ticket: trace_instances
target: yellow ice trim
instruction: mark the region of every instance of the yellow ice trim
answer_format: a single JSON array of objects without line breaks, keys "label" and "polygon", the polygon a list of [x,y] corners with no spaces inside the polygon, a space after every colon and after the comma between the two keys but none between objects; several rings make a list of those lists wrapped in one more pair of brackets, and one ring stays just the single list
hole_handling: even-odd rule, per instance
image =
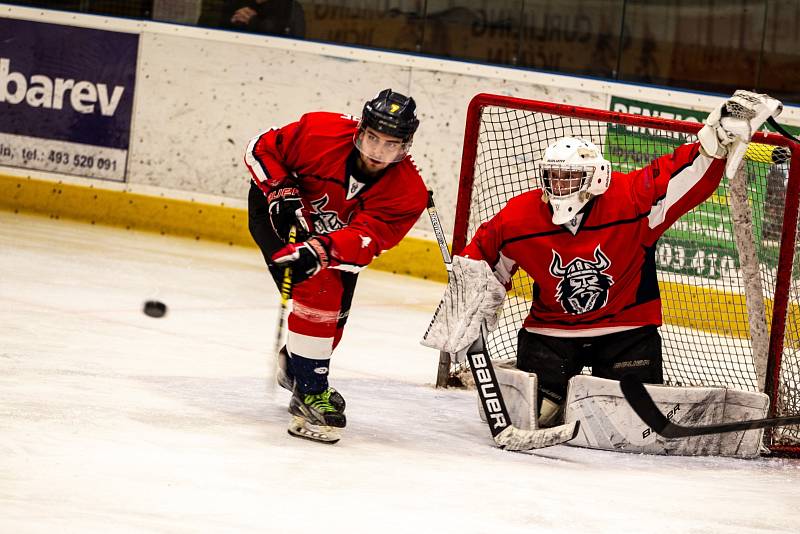
[{"label": "yellow ice trim", "polygon": [[447,275],[438,245],[435,241],[412,237],[406,237],[394,248],[382,254],[372,262],[371,267],[390,272],[408,275],[443,282],[447,282]]},{"label": "yellow ice trim", "polygon": [[[745,338],[749,337],[749,325],[744,295],[732,293],[680,283],[668,282],[659,282],[662,300],[665,305],[662,313],[664,322],[668,324],[705,331],[729,337]],[[768,308],[771,309],[771,301]],[[665,306],[669,303],[670,307]]]},{"label": "yellow ice trim", "polygon": [[[0,175],[0,209],[41,214],[56,219],[63,218],[157,233],[226,243],[239,246],[255,247],[247,226],[247,213],[244,209],[185,200],[158,197],[99,187]],[[407,236],[398,246],[378,257],[371,266],[381,270],[445,282],[447,277],[436,242]]]},{"label": "yellow ice trim", "polygon": [[171,235],[225,242],[234,245],[250,245],[252,241],[247,229],[247,216],[243,210],[222,205],[213,205],[190,201],[151,196],[96,187],[0,175],[0,208],[10,210],[36,213],[56,219],[63,218]]}]

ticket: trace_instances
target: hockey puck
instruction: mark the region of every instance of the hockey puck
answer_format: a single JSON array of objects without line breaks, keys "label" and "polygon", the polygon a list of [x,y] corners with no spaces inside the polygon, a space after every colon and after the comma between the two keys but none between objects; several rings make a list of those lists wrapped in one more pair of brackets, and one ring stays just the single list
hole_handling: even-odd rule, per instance
[{"label": "hockey puck", "polygon": [[145,302],[143,312],[150,317],[159,318],[163,317],[166,313],[167,307],[163,302],[155,300],[150,300]]}]

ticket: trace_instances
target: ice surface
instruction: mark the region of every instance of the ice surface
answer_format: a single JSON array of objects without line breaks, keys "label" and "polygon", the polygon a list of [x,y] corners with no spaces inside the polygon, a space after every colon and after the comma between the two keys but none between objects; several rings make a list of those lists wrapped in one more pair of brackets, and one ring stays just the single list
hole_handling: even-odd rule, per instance
[{"label": "ice surface", "polygon": [[[0,532],[93,532],[426,533],[797,533],[800,529],[800,464],[798,460],[651,457],[559,446],[530,454],[504,452],[492,447],[487,428],[478,419],[474,392],[432,389],[438,354],[418,344],[444,287],[439,284],[368,270],[361,275],[347,331],[332,363],[332,382],[348,400],[348,427],[341,443],[331,446],[299,440],[286,434],[288,393],[268,389],[267,370],[276,322],[277,292],[268,280],[259,251],[0,212]],[[157,297],[169,306],[168,316],[157,320],[141,313],[143,301]]]}]

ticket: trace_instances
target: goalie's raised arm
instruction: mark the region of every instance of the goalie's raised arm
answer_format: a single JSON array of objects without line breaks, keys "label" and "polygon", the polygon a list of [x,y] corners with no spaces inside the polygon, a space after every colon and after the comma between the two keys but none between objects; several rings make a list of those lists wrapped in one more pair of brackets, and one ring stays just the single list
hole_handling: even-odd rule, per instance
[{"label": "goalie's raised arm", "polygon": [[498,314],[502,307],[506,294],[506,289],[496,278],[488,264],[483,261],[457,256],[452,259],[452,269],[447,287],[430,325],[421,342],[423,345],[451,353],[456,353],[468,347],[480,335],[482,322],[485,323],[489,331],[494,330],[498,322]]}]

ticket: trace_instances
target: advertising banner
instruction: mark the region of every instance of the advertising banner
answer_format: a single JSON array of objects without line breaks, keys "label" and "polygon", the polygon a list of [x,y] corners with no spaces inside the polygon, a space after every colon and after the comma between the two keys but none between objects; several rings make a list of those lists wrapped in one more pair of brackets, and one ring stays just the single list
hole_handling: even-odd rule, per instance
[{"label": "advertising banner", "polygon": [[[728,187],[727,180],[723,178],[721,185],[709,199],[679,219],[660,239],[656,253],[657,268],[667,271],[713,279],[724,277],[736,277],[739,267],[739,256],[736,249],[727,195]],[[788,164],[779,157],[772,157],[772,146],[751,143],[746,168],[747,187],[753,222],[753,231],[759,247],[758,253],[760,261],[774,268],[777,264],[778,242],[782,222]],[[620,125],[609,125],[606,140],[605,153],[616,169],[625,172],[644,166],[659,156],[669,153],[681,144],[697,140],[678,133]],[[613,111],[678,120],[702,122],[709,113],[616,97],[612,97],[609,109]],[[787,130],[797,133],[798,128],[786,126]],[[767,155],[759,158],[759,152]]]},{"label": "advertising banner", "polygon": [[134,92],[139,36],[134,34],[66,26],[0,17],[0,106],[0,165],[27,168],[118,181],[125,181]]}]

